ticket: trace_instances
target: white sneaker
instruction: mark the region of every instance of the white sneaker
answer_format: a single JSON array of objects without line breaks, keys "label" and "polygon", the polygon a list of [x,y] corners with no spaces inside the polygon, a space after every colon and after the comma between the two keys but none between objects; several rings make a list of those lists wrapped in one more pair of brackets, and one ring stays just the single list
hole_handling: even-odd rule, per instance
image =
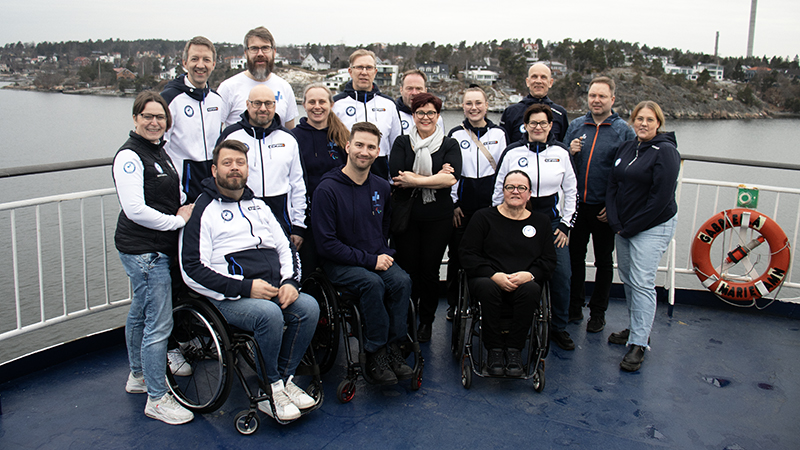
[{"label": "white sneaker", "polygon": [[176,401],[170,393],[166,393],[162,398],[155,400],[149,397],[144,411],[146,416],[162,421],[168,424],[175,425],[186,423],[192,420],[194,416],[192,412],[185,408]]},{"label": "white sneaker", "polygon": [[[277,418],[283,421],[289,421],[297,419],[301,416],[299,409],[294,405],[285,390],[283,380],[279,380],[271,384],[272,396],[272,403],[274,404]],[[269,400],[266,400],[258,403],[258,407],[261,411],[274,418]]]},{"label": "white sneaker", "polygon": [[307,409],[313,407],[316,403],[314,399],[306,393],[306,391],[300,388],[292,382],[294,376],[290,376],[285,385],[285,391],[294,405],[301,410]]},{"label": "white sneaker", "polygon": [[192,368],[190,364],[186,361],[182,354],[180,350],[176,348],[168,351],[167,354],[169,365],[170,370],[173,375],[180,376],[188,376],[192,374]]},{"label": "white sneaker", "polygon": [[126,392],[134,394],[147,393],[147,389],[143,375],[137,378],[131,371],[130,373],[125,388]]}]

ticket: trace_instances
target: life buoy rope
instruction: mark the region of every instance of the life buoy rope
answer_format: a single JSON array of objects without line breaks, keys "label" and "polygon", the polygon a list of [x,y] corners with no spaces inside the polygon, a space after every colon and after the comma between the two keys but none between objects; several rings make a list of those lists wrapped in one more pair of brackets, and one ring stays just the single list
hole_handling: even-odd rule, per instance
[{"label": "life buoy rope", "polygon": [[[692,260],[695,272],[704,286],[721,298],[736,304],[749,304],[771,292],[783,283],[791,262],[790,247],[787,236],[777,223],[769,217],[754,210],[740,209],[724,210],[712,217],[701,226],[693,240],[691,248]],[[768,244],[770,249],[770,258],[768,267],[759,276],[743,282],[739,282],[726,278],[726,271],[749,255],[751,251],[765,242]],[[719,266],[715,267],[711,260],[711,247],[715,239],[728,229],[737,227],[749,228],[761,234],[749,242],[742,242],[726,256]]]}]

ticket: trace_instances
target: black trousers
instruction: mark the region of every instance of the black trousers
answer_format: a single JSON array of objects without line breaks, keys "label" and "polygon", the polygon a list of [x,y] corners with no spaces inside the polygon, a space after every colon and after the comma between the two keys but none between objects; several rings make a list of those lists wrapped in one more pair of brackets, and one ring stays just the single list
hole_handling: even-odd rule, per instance
[{"label": "black trousers", "polygon": [[608,307],[609,295],[613,280],[613,255],[615,235],[613,231],[607,222],[602,222],[597,219],[597,215],[606,206],[580,203],[576,222],[570,234],[570,240],[569,247],[572,273],[571,277],[570,300],[570,311],[576,315],[585,303],[585,288],[586,270],[585,266],[588,243],[591,235],[593,246],[596,271],[594,289],[589,304],[591,315],[603,317]]},{"label": "black trousers", "polygon": [[472,298],[476,299],[481,303],[482,319],[483,341],[487,349],[506,348],[522,349],[532,322],[534,314],[538,308],[541,295],[541,286],[535,281],[525,283],[512,292],[503,291],[491,278],[483,277],[469,278],[469,287]]},{"label": "black trousers", "polygon": [[434,320],[439,298],[438,292],[439,272],[443,256],[452,232],[452,214],[445,219],[426,221],[411,220],[408,230],[404,234],[392,236],[397,250],[396,261],[412,278],[412,298],[419,299],[419,315],[421,324],[431,324]]}]

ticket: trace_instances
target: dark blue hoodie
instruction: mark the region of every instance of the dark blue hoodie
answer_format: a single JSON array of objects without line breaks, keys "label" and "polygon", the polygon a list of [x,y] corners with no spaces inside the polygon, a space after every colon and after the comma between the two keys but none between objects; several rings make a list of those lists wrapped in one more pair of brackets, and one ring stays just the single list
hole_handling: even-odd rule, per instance
[{"label": "dark blue hoodie", "polygon": [[393,256],[395,251],[388,246],[388,236],[390,221],[390,187],[388,181],[371,173],[363,185],[356,184],[337,167],[324,175],[314,194],[312,209],[312,228],[319,256],[338,264],[363,267],[370,270],[375,270],[378,255],[383,254]]},{"label": "dark blue hoodie", "polygon": [[612,229],[623,237],[628,238],[667,221],[677,213],[677,206],[675,195],[680,164],[680,156],[677,150],[674,132],[669,132],[656,135],[653,139],[642,143],[635,139],[622,143],[617,151],[607,189],[606,202],[608,222]]},{"label": "dark blue hoodie", "polygon": [[310,200],[323,175],[334,168],[341,168],[346,162],[346,152],[334,142],[328,139],[328,128],[320,130],[308,124],[307,118],[303,117],[295,128],[289,131],[295,136],[299,146],[301,160],[303,164],[304,177],[306,182],[307,195]]}]

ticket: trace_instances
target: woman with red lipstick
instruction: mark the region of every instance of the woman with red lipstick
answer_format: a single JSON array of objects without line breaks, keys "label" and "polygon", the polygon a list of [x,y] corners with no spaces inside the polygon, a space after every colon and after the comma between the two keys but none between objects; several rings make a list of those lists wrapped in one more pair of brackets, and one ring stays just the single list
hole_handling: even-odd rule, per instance
[{"label": "woman with red lipstick", "polygon": [[631,115],[631,123],[638,138],[621,144],[616,154],[607,189],[606,199],[608,223],[617,235],[615,240],[619,275],[624,287],[629,314],[629,325],[625,330],[611,334],[608,339],[610,343],[630,346],[620,365],[623,370],[634,371],[639,369],[644,358],[645,350],[649,348],[649,337],[656,311],[655,280],[659,263],[674,233],[676,224],[677,205],[675,197],[680,160],[674,133],[661,131],[665,120],[660,106],[653,101],[643,101],[636,106]]},{"label": "woman with red lipstick", "polygon": [[306,86],[303,98],[303,104],[307,117],[301,118],[298,126],[291,130],[298,143],[302,163],[307,195],[306,230],[303,244],[299,250],[302,266],[303,279],[317,268],[318,262],[311,224],[311,202],[313,194],[323,175],[333,169],[340,169],[346,162],[345,148],[349,135],[348,128],[330,111],[333,103],[331,91],[320,82]]}]

